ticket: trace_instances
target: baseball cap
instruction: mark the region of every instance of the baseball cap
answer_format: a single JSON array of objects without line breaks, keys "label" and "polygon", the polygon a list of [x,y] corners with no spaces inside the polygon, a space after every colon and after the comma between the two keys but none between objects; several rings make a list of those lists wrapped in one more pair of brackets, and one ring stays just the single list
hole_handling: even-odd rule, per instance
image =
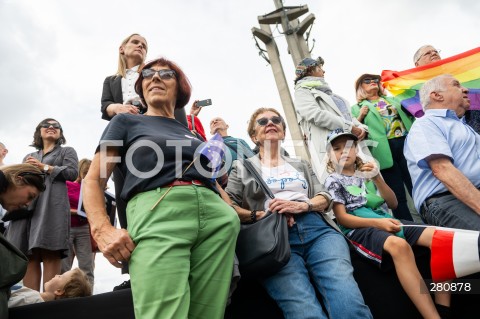
[{"label": "baseball cap", "polygon": [[327,144],[331,144],[334,140],[342,136],[347,136],[356,141],[358,140],[358,137],[350,132],[346,131],[341,128],[334,129],[336,130],[331,131],[327,137]]}]

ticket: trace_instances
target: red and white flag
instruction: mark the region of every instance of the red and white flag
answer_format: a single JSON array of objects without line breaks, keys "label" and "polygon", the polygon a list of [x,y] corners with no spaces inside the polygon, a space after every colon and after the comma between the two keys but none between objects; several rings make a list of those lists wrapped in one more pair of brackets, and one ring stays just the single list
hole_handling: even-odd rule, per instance
[{"label": "red and white flag", "polygon": [[438,227],[435,231],[432,239],[431,250],[431,271],[433,282],[440,282],[461,277],[480,272],[480,262],[479,251],[480,245],[479,238],[480,232],[476,231],[464,230]]}]

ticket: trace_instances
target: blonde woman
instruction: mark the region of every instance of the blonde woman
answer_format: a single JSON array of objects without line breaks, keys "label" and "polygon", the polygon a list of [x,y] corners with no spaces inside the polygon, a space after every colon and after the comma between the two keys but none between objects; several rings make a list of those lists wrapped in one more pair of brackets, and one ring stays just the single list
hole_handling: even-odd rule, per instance
[{"label": "blonde woman", "polygon": [[134,33],[123,40],[119,48],[118,67],[116,74],[108,77],[104,80],[103,91],[101,101],[101,105],[102,119],[109,120],[115,115],[121,113],[126,113],[137,114],[141,111],[138,96],[135,92],[134,87],[135,82],[138,78],[138,72],[146,57],[148,47],[145,38],[138,34]]}]

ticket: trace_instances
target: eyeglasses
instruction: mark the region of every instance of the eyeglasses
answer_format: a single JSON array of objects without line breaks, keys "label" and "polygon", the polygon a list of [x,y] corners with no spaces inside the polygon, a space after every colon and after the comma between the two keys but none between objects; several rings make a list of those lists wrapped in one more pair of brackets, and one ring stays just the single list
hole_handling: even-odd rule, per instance
[{"label": "eyeglasses", "polygon": [[418,62],[421,58],[431,56],[434,54],[439,55],[441,51],[442,50],[438,50],[435,49],[431,50],[430,50],[421,55],[420,56],[417,60],[416,62]]},{"label": "eyeglasses", "polygon": [[42,128],[49,128],[51,126],[55,129],[61,129],[61,125],[58,123],[44,123],[39,126]]},{"label": "eyeglasses", "polygon": [[367,79],[363,79],[362,82],[366,84],[369,84],[373,82],[377,84],[378,84],[380,80],[379,79],[375,79],[365,78]]},{"label": "eyeglasses", "polygon": [[174,70],[166,69],[161,69],[157,71],[158,70],[150,69],[143,69],[142,72],[143,77],[146,79],[154,78],[153,77],[157,72],[161,80],[167,80],[172,79],[176,77],[176,73]]},{"label": "eyeglasses", "polygon": [[274,116],[270,118],[268,118],[264,117],[259,119],[256,121],[258,125],[262,126],[266,126],[270,120],[273,124],[277,125],[283,122],[283,119],[279,116]]}]

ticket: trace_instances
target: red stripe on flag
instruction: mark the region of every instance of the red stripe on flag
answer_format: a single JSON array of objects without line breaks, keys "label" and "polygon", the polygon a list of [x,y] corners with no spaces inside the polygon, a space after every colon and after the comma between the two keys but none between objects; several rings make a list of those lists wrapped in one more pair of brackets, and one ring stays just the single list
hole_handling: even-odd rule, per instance
[{"label": "red stripe on flag", "polygon": [[454,269],[453,258],[453,244],[454,232],[439,230],[435,230],[432,240],[431,249],[431,270],[432,278],[434,282],[441,282],[455,278],[456,278],[456,274]]}]

